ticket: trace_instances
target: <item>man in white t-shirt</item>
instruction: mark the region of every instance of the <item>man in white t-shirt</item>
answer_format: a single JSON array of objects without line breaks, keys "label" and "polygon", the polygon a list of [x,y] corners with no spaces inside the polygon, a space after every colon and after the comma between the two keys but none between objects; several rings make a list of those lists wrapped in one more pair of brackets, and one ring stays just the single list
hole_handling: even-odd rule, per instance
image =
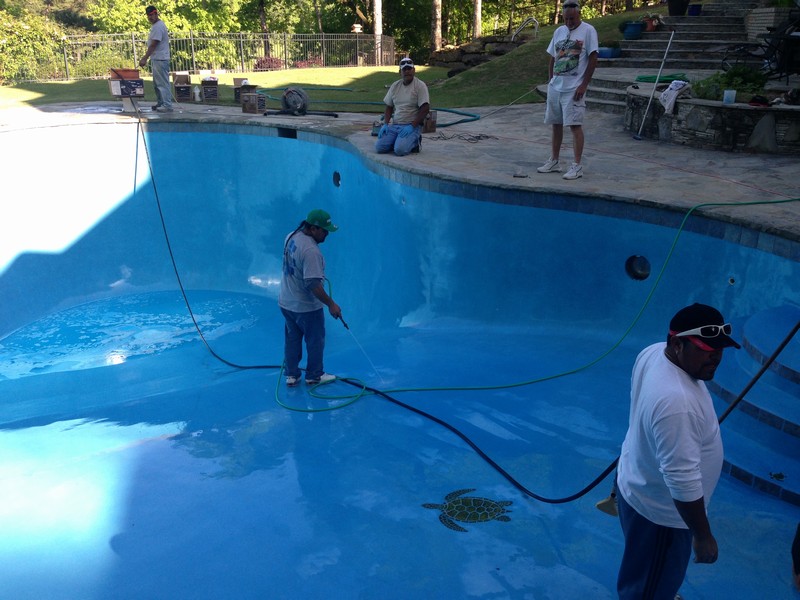
[{"label": "man in white t-shirt", "polygon": [[629,426],[619,459],[616,484],[619,517],[625,540],[624,552],[618,576],[617,591],[621,600],[673,600],[681,586],[693,549],[696,563],[714,563],[718,556],[718,548],[705,511],[721,474],[723,451],[719,426],[712,400],[704,382],[713,379],[726,347],[741,348],[730,336],[731,328],[715,308],[697,303],[680,310],[671,320],[667,340],[645,348],[636,359],[632,374]]},{"label": "man in white t-shirt", "polygon": [[428,88],[425,83],[415,77],[415,67],[412,59],[407,57],[400,60],[401,79],[391,85],[384,99],[386,106],[383,120],[384,124],[379,131],[375,149],[379,153],[387,153],[393,151],[398,156],[404,156],[420,148],[422,127],[430,108]]},{"label": "man in white t-shirt", "polygon": [[552,145],[550,158],[536,170],[540,173],[560,172],[559,161],[564,126],[569,126],[573,139],[574,161],[562,178],[570,180],[583,176],[581,161],[584,143],[584,136],[582,126],[586,108],[585,95],[596,66],[598,53],[598,38],[596,30],[589,24],[581,21],[579,4],[577,0],[565,0],[563,6],[564,25],[557,28],[549,45],[547,51],[550,56],[545,124],[552,125]]}]

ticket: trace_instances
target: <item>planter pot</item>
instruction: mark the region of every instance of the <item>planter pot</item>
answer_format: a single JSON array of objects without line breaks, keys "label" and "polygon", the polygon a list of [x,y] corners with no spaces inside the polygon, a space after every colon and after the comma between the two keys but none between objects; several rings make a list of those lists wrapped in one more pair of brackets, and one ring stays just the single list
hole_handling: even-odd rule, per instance
[{"label": "planter pot", "polygon": [[690,4],[688,7],[688,15],[691,16],[700,16],[702,12],[702,4]]},{"label": "planter pot", "polygon": [[635,40],[641,38],[642,33],[645,25],[641,22],[630,22],[626,24],[623,34],[624,39],[629,40]]},{"label": "planter pot", "polygon": [[613,47],[598,47],[598,58],[607,58],[605,59],[614,58],[618,58],[621,54],[621,48]]},{"label": "planter pot", "polygon": [[645,26],[644,31],[651,32],[656,31],[658,23],[658,20],[654,19],[643,19],[642,21]]},{"label": "planter pot", "polygon": [[689,0],[668,0],[668,10],[669,16],[685,16],[689,5]]}]

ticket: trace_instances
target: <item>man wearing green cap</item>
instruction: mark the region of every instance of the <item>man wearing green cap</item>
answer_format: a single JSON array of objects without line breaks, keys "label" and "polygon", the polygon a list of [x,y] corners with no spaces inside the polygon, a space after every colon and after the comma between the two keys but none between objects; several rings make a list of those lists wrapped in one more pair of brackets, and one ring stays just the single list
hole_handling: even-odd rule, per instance
[{"label": "man wearing green cap", "polygon": [[304,221],[285,240],[283,256],[283,266],[279,299],[279,305],[285,318],[285,351],[284,362],[287,386],[292,387],[297,385],[301,377],[299,363],[302,357],[302,344],[305,337],[307,356],[306,383],[311,385],[333,381],[335,376],[324,372],[323,357],[325,338],[325,322],[323,306],[327,306],[331,316],[338,320],[342,315],[341,307],[324,291],[323,281],[325,277],[324,259],[319,247],[331,232],[337,231],[338,227],[332,223],[329,213],[318,208],[310,212]]}]

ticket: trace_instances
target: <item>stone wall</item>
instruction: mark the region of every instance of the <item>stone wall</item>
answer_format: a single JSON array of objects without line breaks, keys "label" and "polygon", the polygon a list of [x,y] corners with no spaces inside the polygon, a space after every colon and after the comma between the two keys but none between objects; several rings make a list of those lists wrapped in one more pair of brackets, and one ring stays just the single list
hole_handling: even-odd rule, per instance
[{"label": "stone wall", "polygon": [[780,8],[760,8],[754,9],[748,12],[745,17],[745,24],[748,40],[753,41],[763,41],[763,37],[758,37],[769,33],[768,28],[772,28],[776,27],[787,19],[792,9],[787,7]]},{"label": "stone wall", "polygon": [[514,50],[527,40],[519,35],[513,42],[510,35],[506,36],[488,36],[457,47],[449,46],[439,51],[434,52],[430,57],[429,64],[433,66],[448,68],[448,77],[452,77],[470,68],[489,61]]},{"label": "stone wall", "polygon": [[[800,154],[800,106],[781,105],[766,107],[757,107],[744,103],[725,104],[721,102],[696,99],[680,99],[676,101],[673,114],[665,114],[664,108],[656,96],[652,101],[641,136],[677,144],[683,144],[693,147],[732,151],[789,154]],[[628,88],[625,127],[631,131],[639,131],[649,98],[649,92]]]}]

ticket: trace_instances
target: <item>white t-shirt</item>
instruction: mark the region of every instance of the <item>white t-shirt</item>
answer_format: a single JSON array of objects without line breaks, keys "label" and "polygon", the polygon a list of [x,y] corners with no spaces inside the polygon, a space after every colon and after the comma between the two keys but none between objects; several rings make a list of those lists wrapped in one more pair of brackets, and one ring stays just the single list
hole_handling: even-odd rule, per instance
[{"label": "white t-shirt", "polygon": [[627,503],[641,515],[656,524],[669,527],[687,529],[674,504],[673,499],[689,503],[703,497],[707,506],[719,479],[723,460],[723,450],[719,427],[712,400],[703,381],[695,379],[667,359],[664,353],[667,343],[661,342],[645,348],[636,359],[632,374],[629,428],[623,443],[617,474],[619,492]]},{"label": "white t-shirt", "polygon": [[598,51],[598,36],[594,27],[585,22],[581,22],[575,29],[571,30],[563,25],[556,30],[547,49],[548,53],[554,58],[553,76],[549,84],[554,91],[561,92],[566,92],[574,90],[581,84],[588,65],[588,58],[590,54]]},{"label": "white t-shirt", "polygon": [[407,124],[412,123],[419,109],[422,105],[430,102],[428,89],[425,83],[420,80],[415,76],[409,84],[405,85],[402,79],[395,82],[391,85],[385,96],[384,101],[386,105],[394,107],[392,118],[393,124]]}]

